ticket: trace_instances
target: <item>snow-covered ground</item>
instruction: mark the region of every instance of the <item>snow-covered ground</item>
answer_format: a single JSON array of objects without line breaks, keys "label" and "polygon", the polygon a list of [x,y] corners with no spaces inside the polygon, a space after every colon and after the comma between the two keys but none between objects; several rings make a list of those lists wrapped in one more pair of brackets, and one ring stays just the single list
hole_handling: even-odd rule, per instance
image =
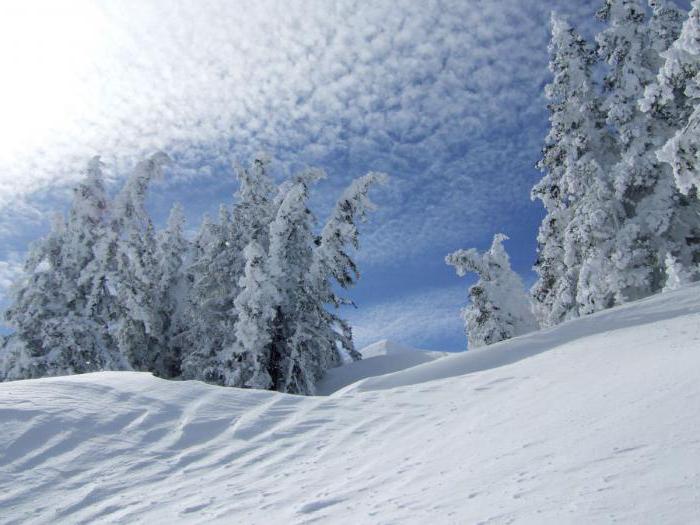
[{"label": "snow-covered ground", "polygon": [[[105,373],[0,384],[0,523],[118,522],[127,523],[219,522],[224,523],[613,523],[696,523],[700,514],[700,288],[696,285],[473,352],[446,356],[394,350],[385,342],[367,351],[377,368],[334,371],[325,388],[341,388],[331,396],[307,398],[267,392],[219,388],[195,382],[169,382],[139,373]],[[378,376],[378,367],[396,372]],[[348,380],[373,375],[351,385]]]}]

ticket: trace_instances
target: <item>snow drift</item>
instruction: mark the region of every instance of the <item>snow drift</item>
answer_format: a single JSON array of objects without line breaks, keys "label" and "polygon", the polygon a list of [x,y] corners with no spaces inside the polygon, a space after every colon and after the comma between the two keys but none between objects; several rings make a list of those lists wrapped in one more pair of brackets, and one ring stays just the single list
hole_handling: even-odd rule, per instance
[{"label": "snow drift", "polygon": [[[700,506],[700,287],[693,286],[515,339],[478,351],[438,358],[389,374],[364,379],[326,397],[304,397],[161,380],[144,373],[110,372],[0,384],[0,521],[7,523],[103,522],[128,523],[214,522],[223,523],[427,523],[523,522],[528,523],[688,523],[696,520]],[[385,342],[368,361],[423,354],[393,351]]]}]

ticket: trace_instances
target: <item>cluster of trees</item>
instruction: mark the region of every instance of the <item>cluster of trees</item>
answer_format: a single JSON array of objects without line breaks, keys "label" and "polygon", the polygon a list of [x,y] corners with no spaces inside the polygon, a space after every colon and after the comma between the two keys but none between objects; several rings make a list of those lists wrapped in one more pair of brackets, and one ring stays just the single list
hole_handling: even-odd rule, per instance
[{"label": "cluster of trees", "polygon": [[[541,200],[547,212],[538,233],[538,258],[534,268],[539,277],[531,291],[532,310],[541,326],[549,326],[685,284],[700,277],[700,51],[700,0],[694,0],[689,14],[662,0],[606,0],[597,15],[604,27],[590,44],[562,19],[553,13],[550,47],[552,81],[546,88],[551,126],[538,166],[545,174],[532,191],[532,198]],[[523,333],[532,322],[521,307],[526,298],[522,283],[513,273],[500,246],[502,237],[497,236],[490,251],[480,257],[476,251],[458,252],[446,258],[461,273],[476,272],[481,280],[469,290],[472,304],[464,311],[471,347],[487,344]]]},{"label": "cluster of trees", "polygon": [[307,170],[277,186],[270,175],[269,161],[262,156],[237,171],[240,186],[233,206],[221,206],[217,222],[205,217],[194,239],[185,237],[183,210],[174,205],[165,228],[157,232],[145,204],[150,183],[160,175],[169,159],[160,153],[139,164],[113,200],[106,195],[100,159],[90,161],[84,179],[76,188],[68,216],[56,215],[50,234],[34,245],[25,264],[26,277],[16,290],[14,302],[4,315],[16,332],[5,340],[0,355],[0,381],[106,370],[146,370],[164,378],[197,379],[221,385],[267,389],[310,395],[326,369],[360,357],[354,347],[350,328],[335,309],[346,302],[337,292],[352,285],[360,275],[350,253],[358,244],[358,224],[373,207],[368,195],[370,188],[385,177],[373,172],[355,180],[343,193],[320,232],[309,206],[310,189],[324,176],[320,170]]}]

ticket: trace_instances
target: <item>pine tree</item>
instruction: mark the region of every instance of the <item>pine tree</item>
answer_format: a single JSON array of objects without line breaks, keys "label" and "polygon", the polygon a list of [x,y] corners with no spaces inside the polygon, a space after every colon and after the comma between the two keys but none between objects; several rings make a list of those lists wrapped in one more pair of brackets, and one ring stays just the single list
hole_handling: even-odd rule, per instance
[{"label": "pine tree", "polygon": [[18,289],[13,304],[6,313],[6,318],[17,330],[12,338],[13,348],[6,359],[4,375],[9,379],[78,373],[107,369],[123,369],[128,366],[111,347],[106,327],[92,316],[91,293],[100,276],[96,271],[94,247],[100,243],[105,234],[105,217],[107,206],[100,161],[96,156],[88,165],[84,179],[76,186],[67,221],[57,215],[50,234],[34,246],[25,264],[26,280]]},{"label": "pine tree", "polygon": [[152,181],[162,175],[163,166],[169,162],[167,155],[159,153],[138,164],[117,197],[112,219],[115,231],[119,232],[116,254],[115,285],[119,307],[115,336],[117,346],[133,369],[155,372],[158,357],[164,350],[159,344],[163,328],[157,311],[158,305],[156,246],[155,229],[146,207],[147,192]]},{"label": "pine tree", "polygon": [[448,265],[454,266],[460,277],[474,271],[479,277],[479,281],[469,289],[470,305],[463,312],[468,340],[468,348],[472,349],[491,344],[524,334],[536,329],[537,324],[520,278],[511,268],[509,258],[501,243],[509,237],[499,233],[494,237],[490,250],[480,254],[476,249],[460,250],[448,255],[445,260]]},{"label": "pine tree", "polygon": [[538,258],[535,268],[539,277],[532,290],[536,311],[543,325],[549,326],[579,315],[577,296],[580,268],[592,249],[601,239],[592,239],[583,214],[588,201],[599,198],[604,176],[601,165],[609,161],[613,153],[610,139],[605,129],[604,117],[592,78],[592,67],[595,62],[595,51],[562,19],[552,14],[552,38],[549,48],[551,56],[550,67],[554,79],[545,89],[549,102],[551,128],[538,167],[546,174],[532,190],[532,197],[542,201],[547,211],[538,235]]},{"label": "pine tree", "polygon": [[158,314],[160,318],[159,324],[162,328],[159,344],[161,354],[156,363],[155,373],[163,377],[178,377],[181,373],[182,348],[185,343],[183,335],[185,330],[185,321],[183,317],[183,300],[188,294],[188,283],[185,277],[184,270],[189,254],[189,244],[184,235],[185,216],[181,205],[175,204],[171,210],[168,220],[166,229],[159,233],[157,240],[157,302]]},{"label": "pine tree", "polygon": [[245,249],[246,264],[245,273],[240,282],[241,291],[235,301],[238,316],[235,326],[235,342],[230,350],[224,352],[223,357],[227,367],[224,377],[224,385],[263,389],[269,389],[274,385],[269,372],[272,337],[272,326],[280,299],[270,271],[266,252],[256,240],[252,240]]},{"label": "pine tree", "polygon": [[315,250],[309,273],[309,288],[315,301],[312,310],[306,314],[314,321],[310,325],[318,328],[299,335],[298,339],[306,339],[308,343],[319,345],[313,354],[317,356],[313,374],[316,380],[320,379],[325,370],[343,363],[343,355],[352,360],[357,360],[362,357],[355,349],[349,324],[333,312],[327,310],[323,305],[337,309],[342,304],[353,304],[335,293],[334,284],[348,290],[359,278],[359,270],[349,251],[359,248],[359,225],[375,207],[369,196],[369,192],[374,185],[386,183],[387,175],[376,172],[371,172],[355,180],[344,191],[323,228]]},{"label": "pine tree", "polygon": [[608,288],[604,295],[612,296],[615,305],[660,291],[665,281],[665,260],[668,253],[687,258],[689,248],[687,240],[693,226],[695,211],[688,209],[688,203],[675,190],[671,173],[656,159],[656,151],[668,132],[670,122],[662,115],[642,112],[638,102],[653,79],[659,62],[659,49],[663,49],[678,31],[679,16],[672,8],[659,2],[653,2],[654,12],[650,21],[646,20],[645,8],[639,0],[607,0],[599,16],[609,26],[598,35],[599,53],[610,68],[605,80],[607,123],[614,130],[621,157],[611,170],[616,196],[624,207],[624,215],[610,253],[600,258],[612,261],[610,270],[603,273],[604,278],[596,283],[602,288]]},{"label": "pine tree", "polygon": [[700,168],[698,168],[700,157],[698,143],[700,116],[700,55],[700,1],[694,0],[688,17],[683,25],[681,34],[665,52],[661,53],[663,62],[655,82],[647,87],[644,98],[641,102],[641,108],[646,111],[669,116],[673,123],[673,134],[658,153],[659,159],[672,167],[676,185],[681,192],[693,198],[700,187]]},{"label": "pine tree", "polygon": [[224,376],[230,372],[221,356],[222,352],[229,351],[235,343],[235,325],[238,313],[233,302],[241,292],[240,281],[244,274],[246,261],[244,255],[245,247],[254,240],[266,251],[269,244],[269,226],[274,217],[275,187],[269,171],[269,159],[259,154],[248,167],[238,167],[237,172],[239,187],[232,213],[225,207],[221,207],[218,224],[210,223],[203,226],[196,241],[192,264],[187,272],[192,282],[187,310],[188,332],[185,337],[190,348],[183,358],[183,377],[217,383],[223,381]]},{"label": "pine tree", "polygon": [[316,347],[308,342],[314,337],[318,324],[318,312],[324,308],[316,302],[309,278],[309,269],[312,265],[316,239],[313,231],[315,219],[308,206],[310,186],[325,176],[323,172],[316,170],[309,170],[299,175],[291,186],[284,188],[285,195],[278,208],[275,220],[270,226],[270,272],[278,290],[279,301],[272,327],[272,338],[269,365],[273,388],[279,391],[301,394],[313,393],[317,376],[325,371],[317,371]]}]

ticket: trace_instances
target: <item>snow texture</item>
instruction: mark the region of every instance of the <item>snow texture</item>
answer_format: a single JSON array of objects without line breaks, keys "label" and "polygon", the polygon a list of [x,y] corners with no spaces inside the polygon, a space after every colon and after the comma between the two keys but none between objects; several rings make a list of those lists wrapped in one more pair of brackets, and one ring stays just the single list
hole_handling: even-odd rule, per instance
[{"label": "snow texture", "polygon": [[[480,349],[445,357],[387,375],[367,378],[326,397],[309,397],[162,380],[145,373],[108,372],[0,383],[0,506],[3,523],[297,523],[611,523],[695,523],[700,502],[700,384],[696,379],[700,364],[700,286],[693,285]],[[367,351],[368,359],[399,358],[412,354],[385,343]]]}]

